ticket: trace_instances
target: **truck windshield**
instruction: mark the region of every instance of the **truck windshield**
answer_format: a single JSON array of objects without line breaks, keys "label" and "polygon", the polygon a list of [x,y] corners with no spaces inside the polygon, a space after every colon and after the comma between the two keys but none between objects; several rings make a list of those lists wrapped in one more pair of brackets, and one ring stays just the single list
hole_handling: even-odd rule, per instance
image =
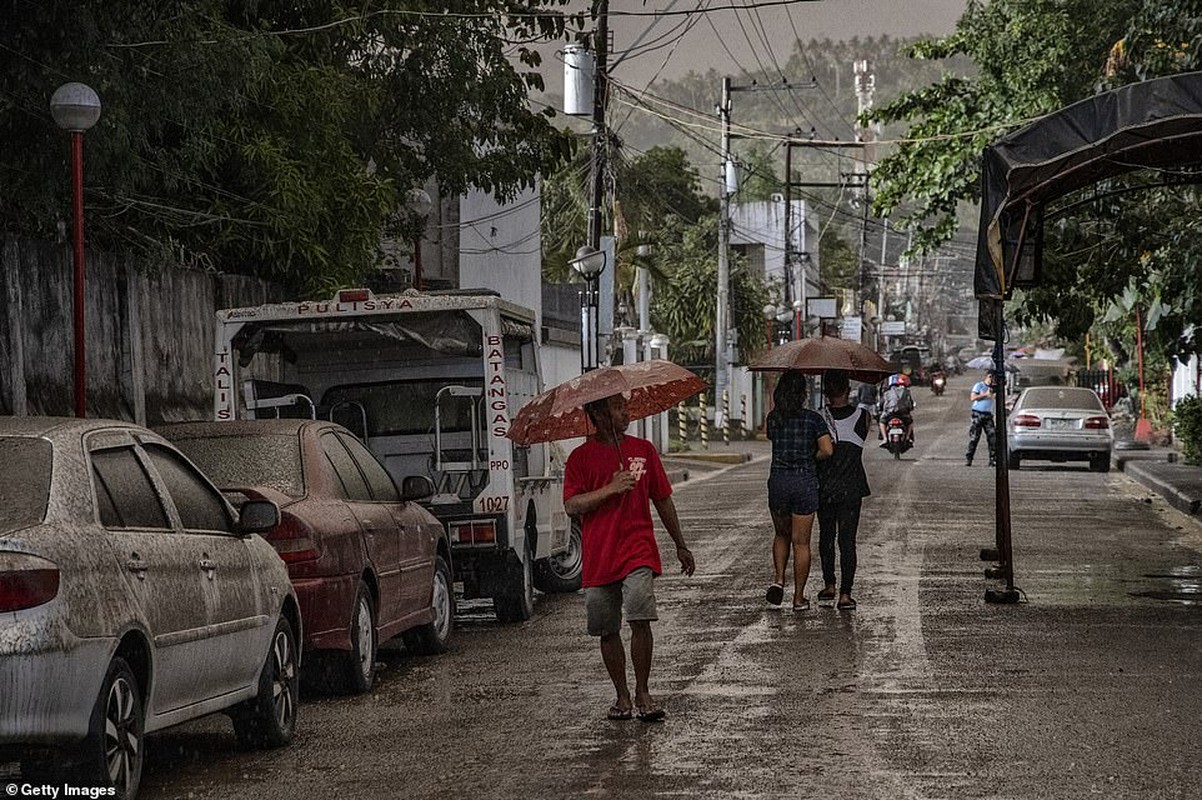
[{"label": "truck windshield", "polygon": [[[332,387],[324,394],[321,405],[332,410],[332,419],[358,433],[362,427],[361,417],[366,416],[367,437],[425,434],[434,432],[435,400],[440,389],[450,384],[478,388],[482,387],[481,379],[440,379],[414,380],[342,385]],[[465,432],[472,430],[472,413],[481,398],[444,396],[441,401],[441,425],[443,433]]]},{"label": "truck windshield", "polygon": [[49,496],[52,458],[52,445],[44,439],[24,437],[0,437],[0,532],[10,531],[41,522],[45,517]]}]

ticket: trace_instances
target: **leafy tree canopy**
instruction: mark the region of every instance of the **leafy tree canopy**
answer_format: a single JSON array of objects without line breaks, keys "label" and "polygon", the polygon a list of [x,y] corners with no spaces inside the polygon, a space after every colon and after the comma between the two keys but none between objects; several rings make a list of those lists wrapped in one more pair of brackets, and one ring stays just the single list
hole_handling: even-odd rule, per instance
[{"label": "leafy tree canopy", "polygon": [[577,22],[552,12],[567,0],[531,0],[517,17],[506,0],[470,0],[433,4],[417,0],[373,0],[365,3],[191,0],[167,4],[138,0],[83,0],[73,3],[7,3],[0,38],[0,174],[6,190],[0,196],[0,230],[9,235],[48,237],[68,211],[70,186],[68,141],[51,120],[47,101],[57,85],[74,79],[94,87],[104,104],[101,120],[85,137],[85,175],[89,241],[106,250],[137,253],[156,263],[179,253],[218,269],[256,274],[311,293],[330,283],[357,282],[378,258],[380,235],[416,224],[398,213],[406,191],[433,178],[450,195],[475,186],[505,199],[556,167],[566,152],[566,138],[551,125],[551,111],[528,108],[527,91],[542,88],[532,41],[565,35]]},{"label": "leafy tree canopy", "polygon": [[[979,70],[974,77],[951,75],[874,110],[869,119],[885,123],[908,122],[910,132],[874,173],[876,210],[887,214],[907,202],[918,203],[909,220],[921,225],[915,249],[928,249],[952,237],[957,227],[957,210],[963,202],[979,202],[980,153],[984,147],[1008,131],[1094,93],[1126,83],[1197,68],[1202,36],[1202,2],[1157,0],[991,0],[972,0],[951,37],[918,43],[910,50],[914,58],[941,59],[956,54],[969,55]],[[1202,325],[1202,246],[1198,242],[1199,195],[1193,188],[1164,188],[1164,176],[1136,174],[1114,179],[1062,200],[1047,211],[1044,285],[1024,294],[1020,321],[1055,320],[1059,335],[1078,342],[1097,322],[1102,333],[1128,338],[1118,322],[1138,308],[1152,348],[1168,354],[1191,345],[1181,338],[1190,325]],[[1129,352],[1131,345],[1117,342],[1112,349]]]}]

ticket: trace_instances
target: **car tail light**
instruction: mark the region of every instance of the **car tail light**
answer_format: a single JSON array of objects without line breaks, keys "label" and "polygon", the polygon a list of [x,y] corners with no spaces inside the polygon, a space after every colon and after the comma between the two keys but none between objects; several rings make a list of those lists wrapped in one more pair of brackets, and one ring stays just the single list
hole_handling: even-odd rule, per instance
[{"label": "car tail light", "polygon": [[452,522],[448,524],[448,529],[452,543],[463,545],[485,545],[494,544],[496,540],[496,525],[494,520],[468,520],[470,521]]},{"label": "car tail light", "polygon": [[315,560],[320,556],[318,541],[310,527],[292,514],[283,512],[278,525],[266,534],[265,538],[270,542],[282,559],[287,563]]},{"label": "car tail light", "polygon": [[1084,428],[1097,430],[1100,429],[1109,429],[1109,417],[1101,416],[1088,417],[1084,422]]},{"label": "car tail light", "polygon": [[9,552],[0,554],[0,612],[12,612],[38,606],[47,603],[57,595],[60,581],[60,571],[53,562],[36,556]]},{"label": "car tail light", "polygon": [[1041,420],[1039,416],[1028,414],[1019,414],[1013,418],[1013,425],[1016,427],[1041,427]]}]

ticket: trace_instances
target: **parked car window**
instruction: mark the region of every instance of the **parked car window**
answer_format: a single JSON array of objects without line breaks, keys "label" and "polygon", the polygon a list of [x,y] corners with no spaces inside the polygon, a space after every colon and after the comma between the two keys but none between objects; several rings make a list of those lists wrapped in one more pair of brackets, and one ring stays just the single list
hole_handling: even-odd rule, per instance
[{"label": "parked car window", "polygon": [[166,486],[180,516],[183,527],[188,530],[231,532],[231,524],[223,501],[218,494],[199,477],[191,466],[174,452],[164,447],[146,443],[145,449]]},{"label": "parked car window", "polygon": [[90,454],[95,480],[102,525],[107,528],[143,528],[166,529],[170,528],[167,515],[149,477],[131,447],[94,451]]},{"label": "parked car window", "polygon": [[0,531],[11,530],[42,521],[46,513],[50,487],[52,456],[52,445],[45,439],[25,437],[0,437]]},{"label": "parked car window", "polygon": [[355,438],[344,434],[339,434],[338,438],[346,447],[366,478],[373,498],[378,501],[399,502],[400,497],[392,478],[373,453]]},{"label": "parked car window", "polygon": [[346,492],[346,498],[355,501],[371,501],[372,497],[365,480],[349,453],[333,433],[326,433],[321,436],[320,440],[322,448],[333,467]]},{"label": "parked car window", "polygon": [[1075,388],[1061,388],[1042,387],[1029,389],[1020,399],[1019,408],[1050,408],[1105,412],[1099,398],[1091,389]]},{"label": "parked car window", "polygon": [[221,489],[261,486],[277,490],[291,497],[303,497],[305,490],[299,440],[295,434],[266,434],[260,435],[199,437],[177,439],[173,443]]}]

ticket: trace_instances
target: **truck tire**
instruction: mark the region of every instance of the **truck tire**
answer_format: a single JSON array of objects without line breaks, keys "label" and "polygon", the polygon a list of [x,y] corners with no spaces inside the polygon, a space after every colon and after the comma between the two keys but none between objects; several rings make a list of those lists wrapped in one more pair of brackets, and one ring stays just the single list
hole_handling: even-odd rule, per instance
[{"label": "truck tire", "polygon": [[440,554],[436,556],[431,601],[434,618],[431,622],[403,633],[402,637],[405,645],[412,653],[422,655],[434,655],[446,652],[454,627],[455,602],[451,572],[447,563]]},{"label": "truck tire", "polygon": [[533,613],[533,573],[532,560],[527,553],[519,568],[512,569],[505,590],[494,597],[494,607],[498,621],[507,624],[521,622],[530,618]]},{"label": "truck tire", "polygon": [[582,584],[582,534],[578,522],[573,520],[571,525],[568,549],[563,553],[538,560],[534,566],[534,584],[539,590],[548,593],[573,593],[579,590]]}]

